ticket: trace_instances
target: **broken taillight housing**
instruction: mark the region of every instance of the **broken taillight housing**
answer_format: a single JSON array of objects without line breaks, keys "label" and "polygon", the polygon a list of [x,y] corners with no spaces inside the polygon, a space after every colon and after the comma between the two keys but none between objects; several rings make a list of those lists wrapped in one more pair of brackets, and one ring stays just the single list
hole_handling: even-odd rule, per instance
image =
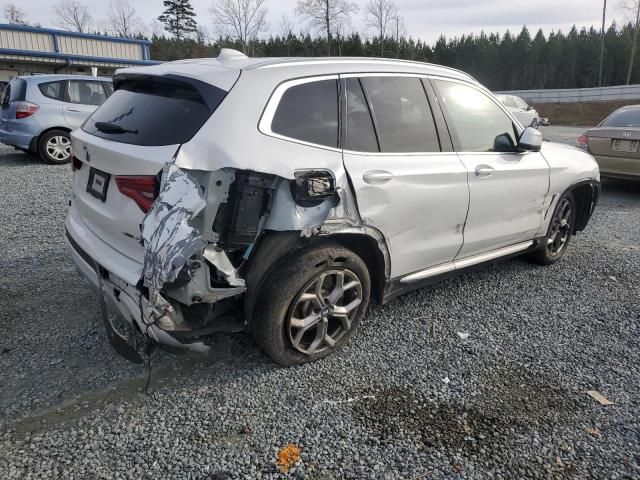
[{"label": "broken taillight housing", "polygon": [[159,180],[157,176],[116,176],[115,178],[118,189],[122,194],[133,200],[144,213],[147,213],[150,209],[159,192]]},{"label": "broken taillight housing", "polygon": [[23,101],[18,103],[16,110],[16,119],[21,119],[29,117],[36,113],[39,109],[39,106],[30,102]]},{"label": "broken taillight housing", "polygon": [[71,168],[72,166],[72,171],[79,170],[82,166],[83,164],[81,160],[74,155],[73,157],[72,155]]}]

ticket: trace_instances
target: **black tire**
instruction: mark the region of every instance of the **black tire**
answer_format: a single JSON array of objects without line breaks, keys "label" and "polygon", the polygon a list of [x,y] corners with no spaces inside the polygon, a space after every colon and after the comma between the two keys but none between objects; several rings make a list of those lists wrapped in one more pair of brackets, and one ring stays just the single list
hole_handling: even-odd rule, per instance
[{"label": "black tire", "polygon": [[[63,164],[68,163],[71,159],[70,136],[69,132],[57,129],[55,130],[51,130],[41,135],[38,142],[38,154],[43,161],[49,164]],[[53,146],[54,143],[59,144],[59,148],[54,150]],[[63,151],[68,153],[66,155],[62,155]]]},{"label": "black tire", "polygon": [[[322,243],[292,253],[272,269],[265,279],[253,313],[250,330],[259,346],[276,362],[285,366],[297,365],[317,360],[334,352],[344,345],[354,333],[368,308],[370,293],[370,276],[366,265],[361,258],[351,251],[335,243]],[[312,327],[294,327],[296,317],[301,315],[307,318],[320,317]],[[342,296],[332,304],[329,297],[340,295],[338,286],[341,274],[344,287]],[[307,297],[324,297],[324,307],[312,300],[303,300],[303,293]],[[322,337],[321,348],[311,349],[318,337]],[[335,313],[340,308],[350,307],[347,315]],[[309,290],[322,292],[319,296],[311,294]],[[311,336],[313,340],[307,349],[306,344]],[[298,337],[298,348],[293,344]],[[355,300],[361,294],[360,304]]]},{"label": "black tire", "polygon": [[531,125],[533,128],[538,129],[539,125],[539,123],[538,119],[534,118]]},{"label": "black tire", "polygon": [[[565,193],[558,201],[551,220],[547,234],[541,242],[539,247],[528,256],[531,261],[543,265],[549,265],[555,263],[561,259],[566,251],[572,236],[574,234],[576,209],[575,204],[575,199],[571,193]],[[564,212],[567,207],[570,208],[568,222],[564,223],[563,220],[565,216]],[[565,241],[561,241],[564,237]]]}]

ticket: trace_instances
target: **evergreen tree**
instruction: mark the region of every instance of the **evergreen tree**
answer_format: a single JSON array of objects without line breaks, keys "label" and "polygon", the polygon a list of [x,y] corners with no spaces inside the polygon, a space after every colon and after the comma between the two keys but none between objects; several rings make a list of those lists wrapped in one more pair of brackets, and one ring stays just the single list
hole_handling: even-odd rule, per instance
[{"label": "evergreen tree", "polygon": [[157,19],[164,24],[165,30],[172,34],[176,40],[181,40],[185,34],[197,32],[197,24],[195,20],[196,15],[189,0],[164,0],[163,4],[165,8],[164,12]]}]

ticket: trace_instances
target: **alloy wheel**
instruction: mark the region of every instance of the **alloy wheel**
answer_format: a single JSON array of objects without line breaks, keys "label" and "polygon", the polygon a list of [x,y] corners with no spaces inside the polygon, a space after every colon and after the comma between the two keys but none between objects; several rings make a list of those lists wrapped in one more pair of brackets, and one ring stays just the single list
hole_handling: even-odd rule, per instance
[{"label": "alloy wheel", "polygon": [[554,215],[547,240],[547,251],[552,256],[556,256],[560,255],[566,246],[571,234],[572,224],[572,218],[573,214],[572,205],[569,199],[565,198],[560,201],[560,202]]},{"label": "alloy wheel", "polygon": [[71,142],[67,137],[60,135],[57,136],[54,136],[48,139],[45,146],[46,151],[49,157],[57,161],[62,161],[66,160],[70,157],[71,153]]},{"label": "alloy wheel", "polygon": [[287,322],[287,328],[292,346],[297,350],[308,355],[316,354],[332,347],[352,329],[353,322],[358,310],[358,306],[362,303],[362,285],[357,276],[348,269],[325,271],[318,275],[301,290],[293,304]]}]

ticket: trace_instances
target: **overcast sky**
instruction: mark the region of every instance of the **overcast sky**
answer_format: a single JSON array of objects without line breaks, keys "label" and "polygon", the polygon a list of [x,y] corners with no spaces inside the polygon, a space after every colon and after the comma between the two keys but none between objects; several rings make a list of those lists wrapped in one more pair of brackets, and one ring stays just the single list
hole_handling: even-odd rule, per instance
[{"label": "overcast sky", "polygon": [[[595,25],[600,28],[603,0],[395,0],[404,20],[406,33],[433,43],[442,34],[451,37],[467,33],[492,32],[504,32],[508,29],[517,32],[526,24],[533,36],[540,27],[547,35],[552,29],[567,32],[574,23],[579,27]],[[43,26],[54,27],[53,3],[57,0],[13,0],[25,13],[29,23],[39,23]],[[278,33],[281,15],[288,15],[297,31],[304,27],[294,16],[296,0],[267,0],[270,31]],[[148,24],[162,12],[162,0],[131,0],[139,16]],[[213,33],[209,7],[214,0],[191,0],[198,16],[197,20],[209,33]],[[106,20],[109,0],[79,0],[89,6],[92,15],[97,22]],[[620,7],[621,0],[608,0],[607,25],[614,19],[621,21],[627,16]],[[364,10],[368,0],[355,0],[362,10],[352,19],[353,29],[362,30]],[[10,2],[0,0],[3,6]]]}]

